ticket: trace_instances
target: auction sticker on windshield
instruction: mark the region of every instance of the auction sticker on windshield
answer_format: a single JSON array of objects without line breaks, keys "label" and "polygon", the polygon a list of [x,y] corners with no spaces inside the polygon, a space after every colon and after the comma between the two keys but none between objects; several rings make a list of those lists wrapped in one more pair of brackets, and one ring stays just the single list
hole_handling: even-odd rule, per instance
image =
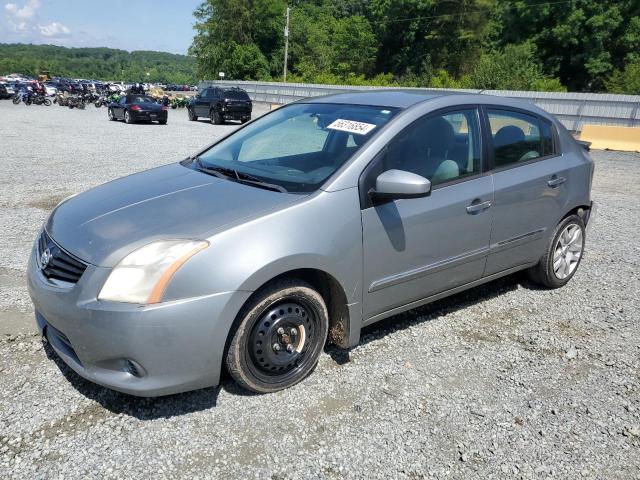
[{"label": "auction sticker on windshield", "polygon": [[329,129],[337,130],[360,135],[366,135],[376,127],[376,125],[367,123],[343,119],[338,119],[326,127]]}]

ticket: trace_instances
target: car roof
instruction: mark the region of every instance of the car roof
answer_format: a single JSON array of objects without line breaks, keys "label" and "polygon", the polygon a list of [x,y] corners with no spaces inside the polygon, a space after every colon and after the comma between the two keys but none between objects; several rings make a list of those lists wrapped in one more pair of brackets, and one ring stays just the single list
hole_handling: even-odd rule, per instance
[{"label": "car roof", "polygon": [[403,109],[413,106],[413,105],[439,97],[462,94],[459,92],[439,90],[419,89],[386,89],[384,90],[371,90],[347,92],[327,95],[303,100],[306,103],[333,103],[389,107],[393,107]]},{"label": "car roof", "polygon": [[552,116],[534,104],[524,99],[460,91],[435,90],[425,89],[385,89],[381,90],[371,90],[347,92],[303,99],[298,103],[324,103],[347,104],[397,108],[404,110],[418,104],[439,99],[443,100],[447,103],[440,102],[440,107],[448,107],[466,104],[478,104],[491,105],[515,108],[525,110],[552,120]]}]

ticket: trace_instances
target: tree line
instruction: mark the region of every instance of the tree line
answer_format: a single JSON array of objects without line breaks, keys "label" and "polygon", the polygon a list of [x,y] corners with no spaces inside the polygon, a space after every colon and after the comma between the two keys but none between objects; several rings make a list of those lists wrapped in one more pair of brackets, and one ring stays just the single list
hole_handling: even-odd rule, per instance
[{"label": "tree line", "polygon": [[179,84],[192,84],[196,82],[196,62],[193,57],[153,51],[137,51],[129,52],[122,50],[107,48],[68,48],[50,45],[12,44],[0,44],[0,74],[17,73],[34,76],[43,71],[48,71],[54,76],[114,81],[160,82]]},{"label": "tree line", "polygon": [[460,88],[614,92],[640,94],[640,2],[636,0],[534,0],[289,0],[206,0],[194,11],[196,32],[190,52],[197,60],[197,73],[200,78],[217,78],[218,71],[233,79],[282,80],[284,56],[284,16],[287,5],[291,8],[289,38],[288,80],[302,82],[445,87]]}]

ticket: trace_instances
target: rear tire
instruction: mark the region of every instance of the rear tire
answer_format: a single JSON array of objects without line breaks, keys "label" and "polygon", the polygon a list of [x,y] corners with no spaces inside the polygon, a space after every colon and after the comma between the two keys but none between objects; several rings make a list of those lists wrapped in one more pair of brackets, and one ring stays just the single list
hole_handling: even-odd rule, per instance
[{"label": "rear tire", "polygon": [[158,123],[161,125],[165,125],[167,124],[167,120],[160,120]]},{"label": "rear tire", "polygon": [[125,123],[130,124],[131,124],[135,123],[129,112],[130,111],[125,110],[124,117],[124,119]]},{"label": "rear tire", "polygon": [[50,106],[52,105],[52,101],[51,100],[47,98],[48,99],[44,99],[44,105],[46,106]]},{"label": "rear tire", "polygon": [[327,309],[322,296],[307,283],[296,279],[286,279],[271,284],[258,291],[241,310],[231,330],[225,355],[225,364],[229,373],[239,385],[245,389],[259,393],[270,393],[290,387],[307,377],[315,367],[326,342],[329,322]]},{"label": "rear tire", "polygon": [[538,264],[527,271],[530,279],[536,283],[551,289],[559,288],[567,284],[575,274],[583,257],[585,240],[585,228],[584,223],[578,215],[571,215],[559,223],[555,229],[546,248],[545,252]]}]

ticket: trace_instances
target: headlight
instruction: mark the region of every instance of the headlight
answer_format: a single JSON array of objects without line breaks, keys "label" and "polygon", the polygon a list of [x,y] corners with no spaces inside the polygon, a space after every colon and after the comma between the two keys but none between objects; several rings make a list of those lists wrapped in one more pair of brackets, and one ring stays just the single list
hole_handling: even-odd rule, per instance
[{"label": "headlight", "polygon": [[205,241],[190,241],[179,240],[175,241],[158,241],[140,248],[126,256],[112,271],[98,295],[98,299],[121,302],[141,304],[153,304],[161,301],[165,290],[172,277],[176,272],[187,260],[200,251],[208,247],[209,243]]}]

